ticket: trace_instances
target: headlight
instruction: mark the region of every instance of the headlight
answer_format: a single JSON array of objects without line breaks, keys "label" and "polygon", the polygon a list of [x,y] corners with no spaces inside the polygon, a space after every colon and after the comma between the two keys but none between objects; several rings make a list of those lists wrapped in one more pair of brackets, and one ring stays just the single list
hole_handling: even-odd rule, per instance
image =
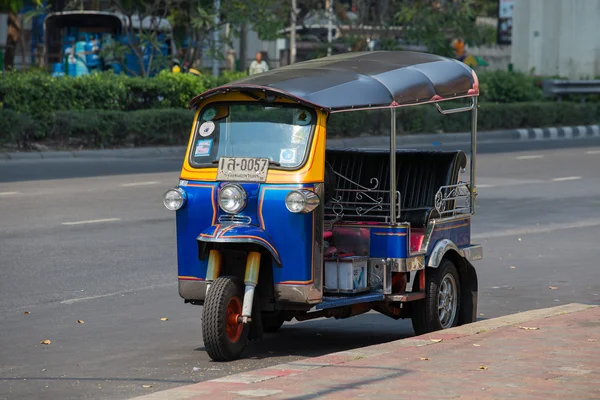
[{"label": "headlight", "polygon": [[245,207],[247,198],[245,190],[239,185],[235,184],[228,184],[222,187],[218,195],[218,202],[221,209],[230,214],[235,214],[241,211]]},{"label": "headlight", "polygon": [[166,208],[171,211],[175,211],[181,209],[184,205],[187,199],[187,195],[183,189],[178,187],[167,190],[164,195],[163,203]]},{"label": "headlight", "polygon": [[316,208],[319,204],[319,197],[313,192],[306,190],[295,190],[297,191],[292,191],[286,196],[285,201],[286,206],[289,211],[293,213],[306,213],[310,212]]}]

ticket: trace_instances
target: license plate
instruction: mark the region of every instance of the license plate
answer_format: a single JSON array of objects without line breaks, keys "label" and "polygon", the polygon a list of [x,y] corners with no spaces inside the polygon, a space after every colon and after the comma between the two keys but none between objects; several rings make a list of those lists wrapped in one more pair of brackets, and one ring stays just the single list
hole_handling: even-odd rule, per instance
[{"label": "license plate", "polygon": [[238,158],[220,157],[218,165],[217,180],[222,181],[235,181],[258,182],[265,182],[269,166],[269,158]]}]

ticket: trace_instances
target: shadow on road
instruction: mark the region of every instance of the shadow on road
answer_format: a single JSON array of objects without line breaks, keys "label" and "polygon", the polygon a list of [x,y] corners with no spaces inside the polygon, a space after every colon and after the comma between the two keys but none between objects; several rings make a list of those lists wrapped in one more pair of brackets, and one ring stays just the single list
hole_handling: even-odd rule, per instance
[{"label": "shadow on road", "polygon": [[[379,344],[414,336],[410,320],[395,320],[376,314],[367,314],[345,320],[320,320],[297,323],[286,323],[278,332],[271,334],[265,334],[261,341],[250,342],[244,355],[246,359],[258,360],[288,356],[295,357],[315,357],[335,352],[350,350],[366,346]],[[195,351],[205,352],[205,347],[197,347]]]}]

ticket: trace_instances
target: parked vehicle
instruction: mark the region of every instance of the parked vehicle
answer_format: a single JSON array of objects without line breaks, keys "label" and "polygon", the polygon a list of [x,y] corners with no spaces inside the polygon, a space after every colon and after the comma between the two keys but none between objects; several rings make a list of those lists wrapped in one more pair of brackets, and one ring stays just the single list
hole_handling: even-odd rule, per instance
[{"label": "parked vehicle", "polygon": [[133,15],[130,19],[123,14],[116,12],[94,11],[66,11],[47,14],[44,22],[44,59],[55,75],[65,75],[76,76],[88,74],[95,70],[103,70],[112,69],[117,73],[126,72],[130,74],[139,74],[141,70],[139,57],[131,50],[126,54],[124,64],[114,53],[114,44],[127,45],[132,38],[128,37],[127,27],[131,25],[135,40],[142,40],[140,33],[149,29],[158,33],[157,43],[159,48],[151,45],[144,46],[144,65],[146,69],[151,58],[155,60],[159,57],[175,58],[177,51],[173,38],[172,27],[168,20],[161,18],[144,17],[140,20],[139,15]]},{"label": "parked vehicle", "polygon": [[[274,332],[291,319],[302,321],[321,317],[346,318],[374,310],[395,319],[411,318],[417,335],[476,321],[478,282],[473,262],[482,258],[482,246],[471,243],[471,218],[475,211],[475,169],[478,80],[475,72],[461,62],[425,53],[375,51],[343,54],[296,64],[245,78],[200,94],[189,103],[197,112],[178,185],[164,193],[164,206],[176,212],[179,293],[185,302],[204,306],[202,334],[206,350],[213,360],[224,361],[239,358],[249,339],[259,339],[264,332]],[[460,178],[468,162],[465,152],[396,149],[396,111],[399,107],[434,105],[441,114],[471,112],[472,141],[469,180]],[[344,112],[364,112],[377,109],[390,111],[389,149],[327,149],[327,118]],[[470,103],[463,107],[443,109],[444,102],[461,99]]]}]

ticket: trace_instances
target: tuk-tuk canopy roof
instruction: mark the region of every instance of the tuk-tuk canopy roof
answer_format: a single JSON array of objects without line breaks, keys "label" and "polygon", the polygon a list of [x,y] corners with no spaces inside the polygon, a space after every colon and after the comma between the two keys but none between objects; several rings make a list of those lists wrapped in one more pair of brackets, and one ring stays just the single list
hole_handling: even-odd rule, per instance
[{"label": "tuk-tuk canopy roof", "polygon": [[195,108],[200,101],[214,95],[231,91],[256,92],[264,91],[268,94],[286,97],[305,104],[332,112],[337,112],[361,109],[400,107],[479,95],[479,84],[475,72],[468,66],[456,60],[421,52],[406,52],[376,51],[347,53],[298,63],[241,79],[220,87],[212,89],[194,98],[190,103],[190,108]]}]

